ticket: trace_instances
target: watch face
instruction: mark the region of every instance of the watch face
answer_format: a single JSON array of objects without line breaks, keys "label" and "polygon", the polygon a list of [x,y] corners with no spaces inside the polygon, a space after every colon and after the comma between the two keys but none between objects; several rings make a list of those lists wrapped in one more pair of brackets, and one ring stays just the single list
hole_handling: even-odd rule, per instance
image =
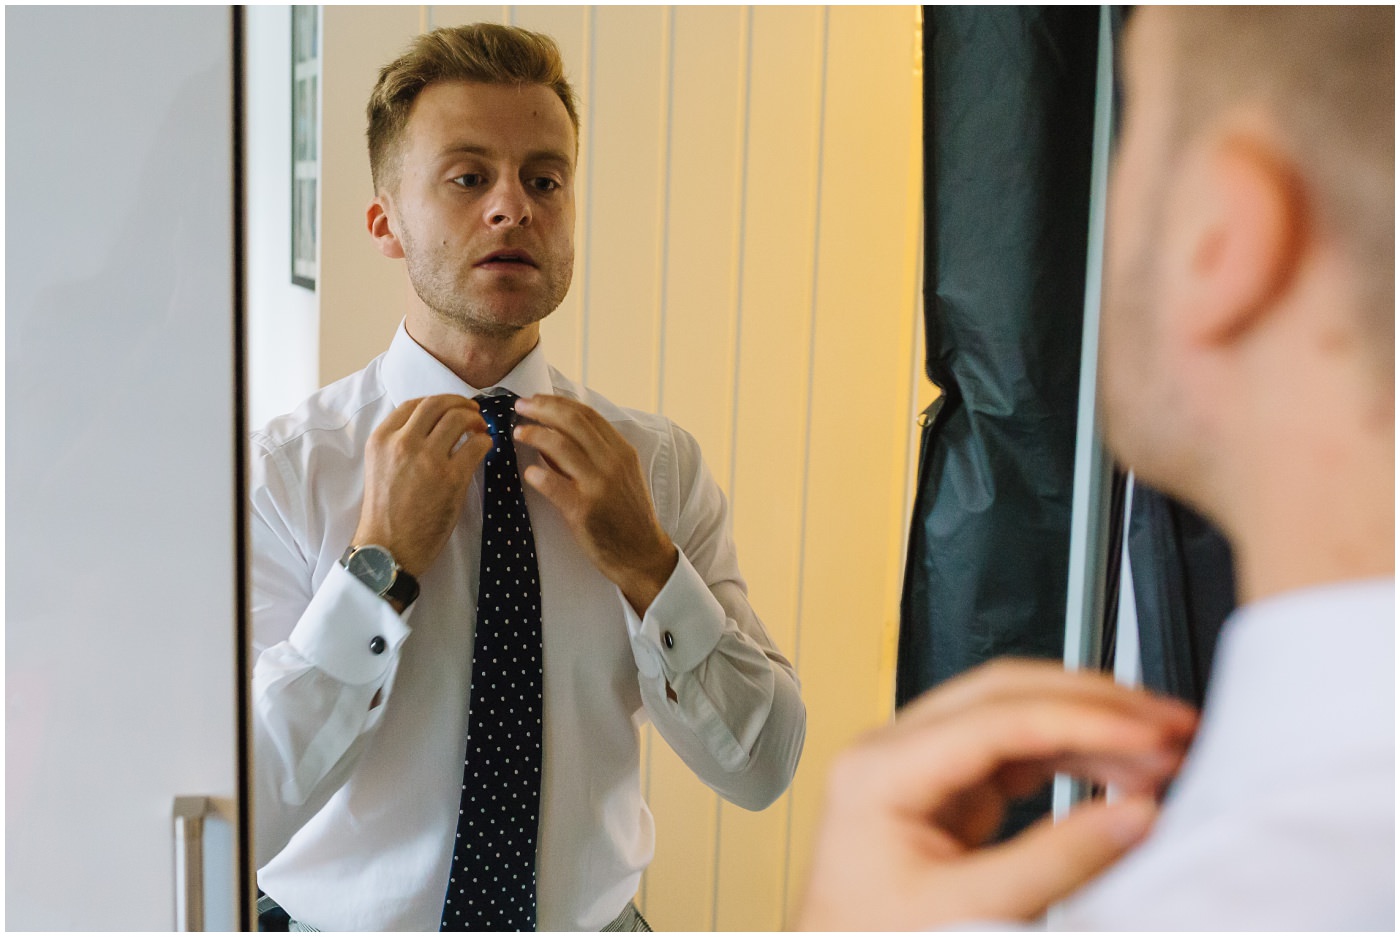
[{"label": "watch face", "polygon": [[395,564],[391,555],[384,549],[371,545],[356,550],[350,557],[347,563],[347,570],[377,593],[383,594],[394,581]]}]

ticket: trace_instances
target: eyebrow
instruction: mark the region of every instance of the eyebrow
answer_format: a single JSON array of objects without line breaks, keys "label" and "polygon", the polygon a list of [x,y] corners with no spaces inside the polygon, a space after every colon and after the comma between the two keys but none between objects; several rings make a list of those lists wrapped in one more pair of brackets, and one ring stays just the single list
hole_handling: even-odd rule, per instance
[{"label": "eyebrow", "polygon": [[[456,155],[472,155],[490,158],[494,155],[491,149],[482,145],[465,142],[446,145],[439,153],[440,158]],[[528,152],[525,157],[525,162],[548,161],[555,161],[570,165],[572,160],[562,151],[550,149],[544,149]]]}]

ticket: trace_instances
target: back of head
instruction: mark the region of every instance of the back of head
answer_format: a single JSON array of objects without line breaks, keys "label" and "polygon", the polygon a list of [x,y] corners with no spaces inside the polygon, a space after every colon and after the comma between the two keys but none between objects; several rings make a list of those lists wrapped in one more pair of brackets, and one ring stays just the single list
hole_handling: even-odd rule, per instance
[{"label": "back of head", "polygon": [[1277,134],[1285,157],[1301,175],[1310,217],[1324,236],[1339,246],[1352,271],[1362,331],[1371,341],[1386,384],[1394,381],[1394,11],[1392,7],[1312,7],[1208,6],[1165,8],[1172,36],[1175,89],[1174,140],[1185,141],[1221,117],[1252,109],[1263,113]]},{"label": "back of head", "polygon": [[564,73],[564,62],[552,38],[522,28],[489,23],[478,23],[455,27],[444,27],[416,37],[406,52],[382,69],[367,106],[367,132],[372,178],[376,192],[393,188],[397,184],[398,149],[417,95],[431,83],[456,81],[515,85],[540,84],[548,87],[559,96],[574,127],[576,144],[579,123],[573,91]]}]

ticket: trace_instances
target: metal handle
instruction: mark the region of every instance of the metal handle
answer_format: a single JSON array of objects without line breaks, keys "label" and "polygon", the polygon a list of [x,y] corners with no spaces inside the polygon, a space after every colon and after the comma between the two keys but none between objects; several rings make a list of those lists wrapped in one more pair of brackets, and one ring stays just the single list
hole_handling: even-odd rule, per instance
[{"label": "metal handle", "polygon": [[173,806],[175,930],[181,932],[199,932],[204,930],[205,915],[204,898],[204,820],[213,810],[210,798],[203,796],[177,796]]}]

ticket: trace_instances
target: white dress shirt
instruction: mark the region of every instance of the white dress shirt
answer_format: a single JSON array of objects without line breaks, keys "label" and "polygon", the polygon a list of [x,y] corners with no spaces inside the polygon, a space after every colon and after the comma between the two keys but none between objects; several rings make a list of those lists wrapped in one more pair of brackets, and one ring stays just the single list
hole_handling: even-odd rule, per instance
[{"label": "white dress shirt", "polygon": [[1101,877],[1060,906],[1050,920],[1058,930],[1394,930],[1395,850],[1395,594],[1393,578],[1306,589],[1262,600],[1238,610],[1225,625],[1211,676],[1201,727],[1149,839]]},{"label": "white dress shirt", "polygon": [[[360,372],[319,391],[294,412],[253,435],[252,498],[256,840],[260,885],[295,918],[324,930],[437,930],[447,883],[465,749],[481,523],[482,471],[477,472],[454,532],[436,562],[420,577],[421,595],[402,617],[337,563],[357,527],[363,488],[363,449],[371,432],[403,401],[432,394],[554,393],[582,401],[601,413],[637,450],[659,519],[680,550],[679,565],[640,620],[614,585],[590,564],[552,504],[525,485],[540,568],[544,675],[544,759],[537,869],[539,930],[598,930],[624,909],[653,853],[653,821],[640,791],[639,730],[648,720],[702,780],[736,805],[760,810],[784,792],[796,768],[806,727],[794,672],[750,608],[731,539],[727,506],[692,437],[664,418],[615,406],[549,368],[538,346],[494,389],[472,389],[412,340],[401,324],[389,350]],[[534,449],[519,447],[521,470],[540,459]]]}]

